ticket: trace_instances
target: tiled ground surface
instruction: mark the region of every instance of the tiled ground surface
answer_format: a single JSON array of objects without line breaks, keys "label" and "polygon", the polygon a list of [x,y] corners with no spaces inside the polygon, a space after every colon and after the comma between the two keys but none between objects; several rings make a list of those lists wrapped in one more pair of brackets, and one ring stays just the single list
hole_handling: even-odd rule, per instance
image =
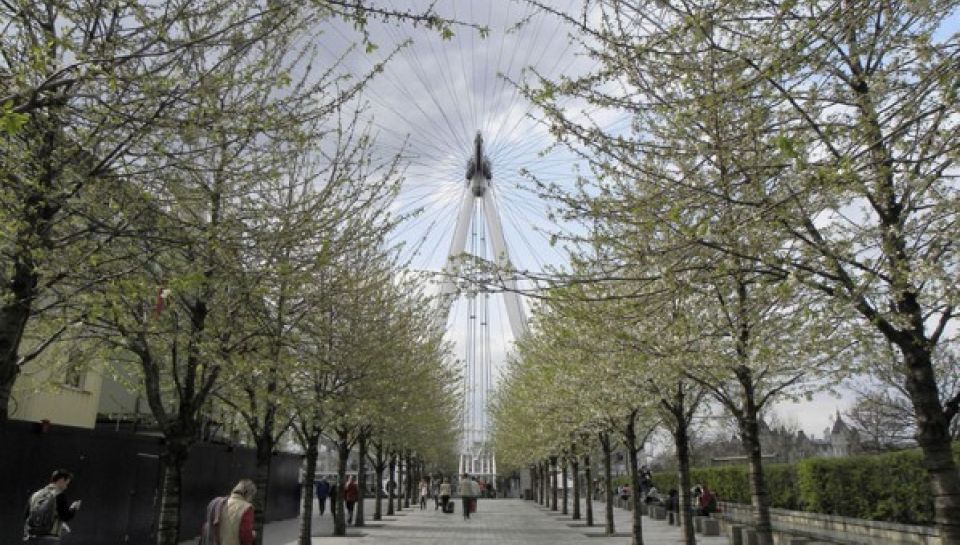
[{"label": "tiled ground surface", "polygon": [[[534,502],[508,499],[492,500],[480,500],[477,512],[467,521],[463,520],[459,503],[454,514],[446,514],[433,509],[432,502],[424,512],[417,508],[405,509],[399,514],[378,522],[367,519],[370,527],[360,528],[348,527],[348,538],[332,538],[332,523],[329,512],[321,518],[314,514],[313,544],[392,545],[423,544],[427,545],[560,544],[628,545],[632,513],[615,508],[615,523],[617,532],[625,537],[587,537],[586,533],[603,534],[602,526],[591,528],[570,526],[578,523],[566,516],[544,509]],[[667,526],[666,521],[656,521],[643,517],[644,543],[648,545],[674,544],[680,542],[680,528]],[[270,523],[265,530],[264,545],[295,545],[299,529],[297,519]],[[725,537],[705,537],[698,535],[698,543],[706,545],[728,545]],[[603,504],[595,503],[597,522],[603,515]],[[368,515],[374,511],[370,500],[365,508]]]}]

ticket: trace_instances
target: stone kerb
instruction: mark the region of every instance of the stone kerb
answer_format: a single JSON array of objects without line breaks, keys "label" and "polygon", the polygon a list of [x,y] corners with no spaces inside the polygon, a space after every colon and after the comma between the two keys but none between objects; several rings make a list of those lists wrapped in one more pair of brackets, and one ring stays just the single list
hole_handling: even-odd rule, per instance
[{"label": "stone kerb", "polygon": [[[812,538],[849,543],[875,544],[894,543],[901,545],[941,545],[938,531],[932,527],[866,520],[839,516],[771,508],[771,521],[775,531]],[[749,525],[752,520],[752,507],[748,505],[721,502],[720,506],[724,517],[731,522]],[[745,545],[749,541],[744,539]]]}]

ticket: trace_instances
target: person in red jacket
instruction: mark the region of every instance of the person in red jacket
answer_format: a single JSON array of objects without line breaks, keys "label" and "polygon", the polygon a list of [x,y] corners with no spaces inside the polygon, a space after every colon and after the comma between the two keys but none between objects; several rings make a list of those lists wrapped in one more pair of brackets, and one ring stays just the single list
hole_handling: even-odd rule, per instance
[{"label": "person in red jacket", "polygon": [[697,514],[701,516],[708,516],[712,513],[717,511],[717,500],[715,495],[708,489],[706,485],[701,486],[701,493],[698,500],[697,510]]},{"label": "person in red jacket", "polygon": [[344,499],[348,513],[347,521],[348,525],[353,523],[354,507],[359,498],[359,487],[355,476],[351,475],[348,479],[348,481],[344,489]]}]

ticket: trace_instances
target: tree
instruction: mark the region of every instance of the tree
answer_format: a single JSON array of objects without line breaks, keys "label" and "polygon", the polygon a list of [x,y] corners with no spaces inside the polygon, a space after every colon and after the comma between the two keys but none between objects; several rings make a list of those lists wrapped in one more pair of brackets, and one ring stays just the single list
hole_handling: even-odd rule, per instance
[{"label": "tree", "polygon": [[[107,283],[89,281],[98,291],[90,300],[89,324],[100,336],[136,360],[142,374],[146,399],[165,439],[157,541],[164,544],[178,543],[181,469],[193,444],[197,441],[203,416],[223,370],[249,362],[258,351],[253,309],[263,306],[261,277],[251,273],[250,233],[256,219],[269,211],[269,202],[260,196],[262,180],[275,179],[279,158],[275,140],[283,133],[292,135],[302,123],[298,115],[310,112],[296,107],[316,98],[317,88],[306,85],[304,96],[281,97],[277,91],[284,83],[284,55],[289,52],[286,32],[294,33],[306,19],[291,23],[287,16],[259,15],[245,35],[235,28],[235,42],[216,49],[193,50],[166,67],[172,73],[200,74],[199,81],[149,135],[142,136],[130,153],[137,152],[138,186],[148,211],[127,219],[138,226],[138,236],[104,249],[98,274],[114,279]],[[239,6],[231,18],[246,18],[252,8]],[[203,20],[185,23],[184,32],[189,35]],[[137,256],[131,269],[122,258],[132,254]]]},{"label": "tree", "polygon": [[[338,261],[353,261],[356,257],[379,247],[384,236],[395,227],[395,219],[386,217],[384,211],[400,185],[392,160],[380,168],[373,166],[370,156],[372,141],[358,122],[356,114],[348,113],[346,121],[333,122],[327,131],[312,131],[304,136],[305,149],[280,153],[291,170],[279,167],[281,176],[257,193],[264,205],[264,215],[251,221],[250,273],[259,279],[256,294],[264,299],[252,303],[254,336],[263,349],[245,366],[233,365],[220,397],[241,415],[257,448],[257,480],[259,497],[256,525],[260,536],[266,502],[270,463],[276,442],[292,422],[302,402],[289,380],[311,355],[298,352],[312,315],[322,314],[331,294],[321,290],[333,282],[317,282]],[[329,395],[324,386],[313,383],[313,391]],[[356,275],[356,268],[341,268],[340,274]],[[324,136],[334,141],[324,146]],[[341,95],[329,94],[337,100],[343,100]],[[344,301],[344,294],[334,300]],[[354,295],[359,287],[351,286]],[[329,377],[322,373],[321,382]]]},{"label": "tree", "polygon": [[[589,37],[583,41],[602,68],[579,80],[547,82],[527,93],[541,104],[553,131],[582,147],[601,171],[621,173],[636,185],[617,185],[615,196],[631,196],[607,211],[644,211],[630,204],[671,203],[645,216],[682,236],[675,249],[700,247],[740,261],[739,267],[802,286],[821,297],[815,319],[848,325],[866,350],[882,339],[900,351],[899,383],[907,390],[918,424],[917,435],[934,490],[937,525],[946,541],[960,541],[960,477],[950,451],[949,427],[960,406],[956,392],[941,399],[932,355],[942,342],[952,342],[956,303],[955,277],[956,197],[951,171],[957,140],[956,94],[951,72],[957,37],[937,38],[957,4],[868,3],[801,6],[791,2],[751,3],[628,4],[602,1],[589,4],[600,16],[566,19]],[[633,122],[633,131],[612,133],[557,106],[560,96],[581,98],[596,108],[625,113]],[[570,194],[562,201],[584,212],[596,207],[593,200],[577,204]],[[732,212],[718,220],[706,212],[720,208]],[[756,244],[764,232],[771,243]]]},{"label": "tree", "polygon": [[[119,238],[145,236],[128,223],[143,199],[120,200],[116,188],[148,174],[156,165],[144,165],[144,150],[157,141],[145,142],[153,130],[179,123],[176,110],[192,100],[187,95],[223,82],[222,73],[245,59],[250,47],[286,24],[334,17],[352,20],[368,50],[374,47],[364,29],[369,18],[408,22],[449,36],[460,23],[437,16],[430,7],[424,11],[387,9],[362,1],[322,0],[306,6],[285,2],[272,3],[183,0],[171,4],[147,5],[132,1],[87,4],[14,0],[0,4],[0,17],[6,24],[0,43],[0,128],[2,132],[0,215],[0,335],[0,424],[7,422],[10,393],[22,368],[63,335],[69,325],[82,318],[83,311],[71,312],[60,323],[32,329],[42,336],[21,346],[30,321],[54,309],[75,309],[71,298],[94,285],[110,281],[110,277],[97,277],[90,268],[104,259],[99,252]],[[189,65],[199,57],[211,59],[209,66]],[[116,221],[116,210],[125,210],[124,221]]]},{"label": "tree", "polygon": [[271,23],[265,21],[269,12],[249,3],[221,2],[207,5],[203,12],[191,9],[190,2],[143,9],[135,3],[97,4],[30,3],[17,1],[0,4],[0,17],[8,24],[2,38],[0,101],[5,132],[0,162],[3,179],[0,242],[0,423],[7,422],[9,395],[22,367],[63,335],[67,326],[43,328],[47,334],[21,347],[30,320],[56,309],[65,310],[64,325],[82,319],[83,312],[69,302],[90,286],[110,281],[111,276],[98,276],[91,268],[105,259],[100,252],[119,238],[144,235],[132,230],[130,223],[142,204],[127,187],[127,172],[143,173],[135,158],[149,132],[170,121],[169,111],[200,85],[198,79],[212,74],[205,70],[178,73],[176,69],[194,55],[208,55],[228,64],[238,62],[245,52],[244,47],[224,47],[219,37],[229,34],[251,41],[270,31]]},{"label": "tree", "polygon": [[[498,452],[519,448],[521,456],[533,449],[506,438],[508,428],[548,429],[532,439],[544,442],[552,478],[558,456],[570,450],[569,444],[586,429],[597,430],[607,463],[606,488],[610,490],[610,471],[611,433],[621,434],[630,459],[630,474],[636,490],[640,489],[638,454],[656,423],[651,418],[650,399],[635,394],[644,386],[649,375],[648,359],[639,351],[621,348],[612,340],[597,308],[588,308],[581,301],[587,297],[582,292],[585,288],[566,289],[562,297],[557,295],[534,313],[532,333],[518,343],[519,358],[505,380],[506,385],[496,396],[494,416]],[[642,520],[640,516],[639,499],[634,495],[633,543],[642,543]],[[612,502],[608,502],[606,532],[613,534]],[[568,408],[563,413],[545,408],[557,402]],[[510,423],[514,411],[519,411],[520,425]],[[560,420],[544,422],[546,415],[564,415]],[[551,392],[554,398],[543,400],[542,389]],[[552,509],[556,509],[556,488],[554,484]],[[603,290],[604,286],[589,286],[591,292]]]},{"label": "tree", "polygon": [[911,445],[915,431],[911,425],[913,413],[906,399],[899,397],[895,397],[884,391],[873,391],[860,394],[855,404],[846,411],[845,415],[861,436],[861,444],[866,444],[875,449],[889,449]]},{"label": "tree", "polygon": [[[890,346],[883,350],[878,350],[877,361],[870,376],[865,378],[856,388],[858,395],[855,404],[844,413],[868,444],[880,449],[896,448],[914,444],[917,430],[915,414],[909,396],[900,379],[900,370],[903,364]],[[939,347],[933,356],[933,363],[939,383],[938,388],[942,399],[949,399],[953,392],[960,391],[960,368],[954,346],[947,344]],[[950,435],[955,440],[960,439],[960,419],[954,418],[950,425]]]}]

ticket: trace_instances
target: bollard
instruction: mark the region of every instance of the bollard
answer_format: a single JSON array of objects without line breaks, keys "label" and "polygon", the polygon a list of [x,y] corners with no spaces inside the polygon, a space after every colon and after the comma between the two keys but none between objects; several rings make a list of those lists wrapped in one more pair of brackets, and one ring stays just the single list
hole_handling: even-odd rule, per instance
[{"label": "bollard", "polygon": [[720,536],[720,524],[718,520],[710,518],[706,518],[701,521],[702,530],[704,536]]},{"label": "bollard", "polygon": [[743,545],[742,531],[745,527],[744,525],[731,523],[727,525],[727,529],[726,533],[729,541],[729,545]]}]

